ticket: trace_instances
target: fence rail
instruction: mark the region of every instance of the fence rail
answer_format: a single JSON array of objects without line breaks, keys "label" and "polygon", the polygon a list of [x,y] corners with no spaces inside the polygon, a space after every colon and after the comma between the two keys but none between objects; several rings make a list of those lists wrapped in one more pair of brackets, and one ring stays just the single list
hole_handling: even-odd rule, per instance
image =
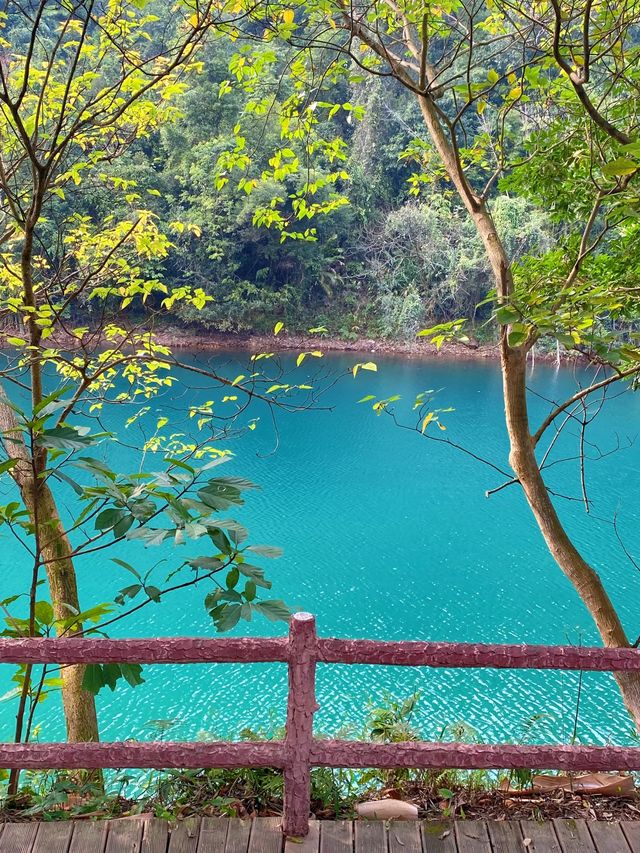
[{"label": "fence rail", "polygon": [[135,639],[36,638],[0,640],[0,663],[154,663],[287,662],[289,689],[284,741],[254,743],[210,742],[206,743],[160,742],[0,744],[0,767],[37,769],[130,768],[221,768],[274,767],[284,770],[284,832],[291,836],[305,836],[308,831],[311,768],[315,766],[337,767],[501,769],[640,770],[640,747],[604,746],[502,745],[414,742],[388,744],[318,739],[313,738],[313,715],[318,708],[315,693],[315,672],[317,663],[366,664],[439,667],[546,669],[623,672],[640,671],[640,650],[578,647],[415,642],[387,642],[317,638],[314,617],[303,612],[292,617],[288,638],[169,638]]}]

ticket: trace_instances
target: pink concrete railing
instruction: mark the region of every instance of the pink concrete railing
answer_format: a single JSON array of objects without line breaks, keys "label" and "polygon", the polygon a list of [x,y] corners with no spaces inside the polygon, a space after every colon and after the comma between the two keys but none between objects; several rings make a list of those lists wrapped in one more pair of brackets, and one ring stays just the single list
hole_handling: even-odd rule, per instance
[{"label": "pink concrete railing", "polygon": [[290,836],[305,836],[308,831],[311,768],[315,766],[361,768],[557,769],[566,771],[640,770],[640,748],[605,746],[493,745],[437,742],[373,743],[313,738],[313,716],[316,710],[315,671],[317,663],[365,664],[440,667],[540,669],[625,672],[640,670],[640,650],[578,647],[324,639],[316,636],[314,616],[304,613],[293,615],[288,638],[171,638],[131,639],[37,638],[0,640],[0,663],[129,663],[152,664],[174,663],[287,662],[289,685],[285,740],[255,743],[207,742],[39,743],[20,744],[0,743],[0,767],[30,769],[143,768],[226,768],[275,767],[284,770],[284,832]]}]

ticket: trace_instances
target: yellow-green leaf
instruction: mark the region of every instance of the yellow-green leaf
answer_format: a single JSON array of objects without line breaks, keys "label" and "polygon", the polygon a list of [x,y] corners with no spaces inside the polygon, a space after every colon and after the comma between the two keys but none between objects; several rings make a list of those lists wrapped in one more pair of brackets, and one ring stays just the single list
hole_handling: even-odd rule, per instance
[{"label": "yellow-green leaf", "polygon": [[429,412],[425,417],[423,420],[421,427],[421,433],[424,434],[426,428],[433,418],[434,416],[434,412]]},{"label": "yellow-green leaf", "polygon": [[367,362],[365,363],[359,363],[355,365],[352,369],[353,376],[356,377],[359,369],[377,372],[377,364],[373,362]]}]

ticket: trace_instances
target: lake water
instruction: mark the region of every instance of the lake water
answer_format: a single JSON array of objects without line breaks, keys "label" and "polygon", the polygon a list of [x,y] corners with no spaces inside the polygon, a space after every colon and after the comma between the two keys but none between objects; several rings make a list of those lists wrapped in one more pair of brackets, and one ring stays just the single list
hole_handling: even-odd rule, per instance
[{"label": "lake water", "polygon": [[[378,372],[342,378],[321,400],[331,410],[277,414],[277,431],[265,411],[255,408],[244,417],[260,416],[258,428],[229,444],[236,457],[219,472],[248,477],[262,486],[235,515],[250,528],[250,541],[280,545],[285,553],[279,561],[264,561],[278,598],[316,615],[319,634],[345,637],[585,644],[598,642],[589,615],[547,553],[517,486],[486,499],[485,491],[502,483],[501,475],[456,450],[397,427],[388,416],[376,417],[370,405],[356,403],[363,395],[402,395],[395,407],[402,422],[413,423],[411,403],[419,390],[439,388],[438,404],[456,409],[443,417],[448,437],[507,468],[499,372],[495,364],[408,361],[378,358]],[[574,673],[319,666],[317,731],[358,730],[369,704],[419,691],[421,696],[415,719],[425,737],[438,737],[446,726],[463,721],[487,741],[569,741],[575,724],[578,676]],[[173,720],[168,738],[193,739],[203,730],[219,737],[236,736],[243,727],[272,730],[284,722],[287,670],[281,665],[146,667],[146,683],[135,690],[125,686],[98,696],[103,739],[156,738],[153,720]],[[610,524],[615,512],[628,550],[640,556],[640,447],[633,443],[640,421],[640,396],[628,394],[610,401],[592,427],[589,439],[604,452],[621,443],[619,453],[587,464],[587,479],[593,503],[590,516],[579,503],[559,502],[560,512],[583,551],[601,573],[632,637],[640,633],[640,574],[624,556]],[[144,570],[159,562],[159,579],[187,553],[129,544],[78,562],[83,606],[108,600],[132,579],[109,559],[117,555]],[[206,590],[193,589],[148,608],[113,631],[113,636],[212,635],[214,631],[202,604]],[[609,674],[585,674],[576,730],[581,742],[629,741],[631,728]],[[538,364],[531,376],[531,388],[548,398],[561,399],[577,386],[572,371]],[[19,591],[24,560],[6,529],[2,527],[2,597]],[[174,392],[155,402],[155,408],[180,421],[188,406],[212,398],[202,378],[189,392]],[[576,460],[550,468],[549,479],[557,490],[577,498],[581,493]],[[43,704],[41,740],[56,740],[64,732],[56,701]],[[283,634],[286,627],[261,620],[240,624],[232,634]],[[360,359],[350,354],[323,358],[323,369],[342,373]],[[15,706],[0,703],[1,740],[11,740]],[[136,450],[122,450],[110,464],[126,471],[138,466]],[[247,356],[216,356],[232,378]],[[548,410],[548,403],[532,395],[531,404],[536,420]],[[569,434],[558,444],[560,457],[576,455]],[[202,553],[202,545],[188,544],[189,554]],[[308,362],[295,374],[304,382]]]}]

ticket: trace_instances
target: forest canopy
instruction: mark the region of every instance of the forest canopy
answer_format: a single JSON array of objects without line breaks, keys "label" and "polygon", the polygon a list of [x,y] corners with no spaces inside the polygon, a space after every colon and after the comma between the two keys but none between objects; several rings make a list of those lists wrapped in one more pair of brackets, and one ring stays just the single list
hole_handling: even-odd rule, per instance
[{"label": "forest canopy", "polygon": [[[74,181],[50,199],[49,226],[41,239],[49,263],[61,264],[60,223],[73,221],[76,238],[106,217],[121,217],[143,207],[150,223],[166,222],[162,256],[149,261],[149,273],[169,285],[201,288],[208,298],[205,304],[178,306],[174,319],[178,324],[213,331],[270,332],[277,319],[294,332],[322,326],[335,336],[353,339],[366,335],[410,340],[423,326],[466,316],[478,321],[476,334],[492,336],[479,327],[489,312],[476,308],[491,289],[480,243],[447,179],[429,166],[418,105],[405,88],[382,79],[353,73],[328,74],[322,82],[306,81],[323,105],[314,107],[319,122],[313,134],[326,137],[323,150],[290,132],[283,145],[283,117],[299,99],[301,82],[296,77],[297,46],[279,51],[254,39],[258,26],[253,22],[237,33],[217,32],[190,67],[184,68],[166,90],[159,115],[147,116],[131,144],[110,152],[88,188],[76,149],[67,165]],[[552,236],[563,231],[563,216],[542,198],[534,198],[506,176],[494,202],[502,236],[515,256],[550,248]],[[265,213],[275,196],[300,194],[309,167],[315,172],[314,203],[332,189],[336,198],[308,223],[306,239],[282,239],[282,229],[265,227]],[[29,29],[15,12],[4,16],[5,41],[15,51],[27,52]],[[168,26],[166,4],[149,2],[143,4],[145,34],[152,40]],[[100,317],[94,303],[86,297],[73,306],[78,322],[96,325]],[[116,70],[108,61],[85,75],[85,83],[106,83]],[[244,181],[231,155],[240,143],[251,178]],[[287,10],[267,5],[252,14],[280,21]],[[55,14],[46,32],[55,39]],[[509,117],[516,127],[528,116]],[[127,4],[118,4],[122,18],[127,16]],[[306,107],[313,103],[305,88]]]}]

